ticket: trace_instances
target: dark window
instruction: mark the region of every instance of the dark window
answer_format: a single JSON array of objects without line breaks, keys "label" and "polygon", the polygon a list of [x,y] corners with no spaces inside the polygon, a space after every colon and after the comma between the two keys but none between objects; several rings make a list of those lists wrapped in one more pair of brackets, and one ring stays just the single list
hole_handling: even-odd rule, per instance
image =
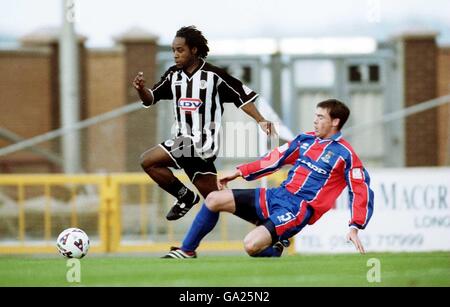
[{"label": "dark window", "polygon": [[251,83],[252,79],[252,70],[250,66],[244,66],[243,69],[243,74],[242,79],[243,82],[248,84]]},{"label": "dark window", "polygon": [[351,65],[353,66],[349,66],[348,73],[348,77],[350,82],[361,82],[362,77],[361,76],[360,67],[356,65]]},{"label": "dark window", "polygon": [[369,65],[369,81],[372,82],[378,82],[379,80],[379,66],[377,65]]}]

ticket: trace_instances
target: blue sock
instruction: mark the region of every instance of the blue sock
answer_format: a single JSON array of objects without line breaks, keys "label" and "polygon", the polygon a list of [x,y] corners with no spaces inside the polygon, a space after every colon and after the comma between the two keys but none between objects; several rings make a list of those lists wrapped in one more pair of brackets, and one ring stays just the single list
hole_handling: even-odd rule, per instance
[{"label": "blue sock", "polygon": [[265,249],[259,253],[254,255],[251,256],[253,257],[280,257],[282,253],[283,252],[278,249],[274,248],[273,246],[269,246],[269,247]]},{"label": "blue sock", "polygon": [[219,218],[219,212],[213,212],[208,209],[204,203],[200,210],[192,223],[190,228],[183,241],[181,249],[184,251],[195,251],[199,245],[201,240],[215,227]]}]

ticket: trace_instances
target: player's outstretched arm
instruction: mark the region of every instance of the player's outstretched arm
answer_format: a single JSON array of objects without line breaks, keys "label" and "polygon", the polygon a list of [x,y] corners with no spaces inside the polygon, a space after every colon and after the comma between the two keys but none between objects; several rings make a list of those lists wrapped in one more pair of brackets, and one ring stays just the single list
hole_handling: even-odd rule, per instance
[{"label": "player's outstretched arm", "polygon": [[365,251],[361,241],[360,240],[358,236],[358,229],[353,227],[351,227],[349,232],[347,236],[347,240],[352,242],[356,248],[361,254],[365,254]]},{"label": "player's outstretched arm", "polygon": [[136,89],[138,93],[140,98],[144,104],[144,105],[149,106],[153,104],[154,98],[152,94],[150,92],[145,86],[145,81],[144,77],[143,72],[139,72],[136,76],[132,83],[134,88]]},{"label": "player's outstretched arm", "polygon": [[218,179],[218,186],[219,190],[222,190],[227,187],[228,182],[229,182],[239,177],[242,177],[242,174],[240,170],[236,170],[236,172],[230,175],[222,177]]},{"label": "player's outstretched arm", "polygon": [[265,119],[260,113],[253,102],[252,102],[245,104],[242,108],[242,110],[254,119],[255,119],[263,131],[268,135],[274,137],[277,135],[277,131],[276,131],[273,123]]}]

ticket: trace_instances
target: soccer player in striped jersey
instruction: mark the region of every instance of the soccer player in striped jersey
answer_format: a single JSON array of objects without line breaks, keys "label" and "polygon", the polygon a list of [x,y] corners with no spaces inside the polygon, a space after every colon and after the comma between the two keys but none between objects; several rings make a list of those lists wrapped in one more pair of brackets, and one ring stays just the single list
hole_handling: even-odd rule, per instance
[{"label": "soccer player in striped jersey", "polygon": [[141,157],[141,165],[145,172],[163,189],[175,197],[176,202],[167,215],[167,220],[176,220],[185,215],[200,199],[198,195],[189,189],[177,179],[169,168],[184,169],[189,178],[204,198],[212,191],[217,191],[217,173],[214,163],[218,152],[219,134],[221,127],[221,120],[224,109],[224,103],[232,103],[257,121],[261,128],[269,135],[276,133],[271,122],[267,121],[258,111],[254,103],[258,95],[237,79],[231,76],[225,71],[205,61],[209,51],[206,39],[201,32],[192,25],[178,30],[172,44],[175,65],[168,69],[157,84],[151,89],[146,88],[143,73],[138,73],[134,80],[133,85],[137,91],[145,107],[149,107],[161,100],[172,100],[176,127],[176,134],[174,138],[167,140],[143,153]]},{"label": "soccer player in striped jersey", "polygon": [[[370,178],[361,161],[351,146],[342,136],[340,130],[348,119],[350,111],[345,104],[335,99],[328,99],[317,104],[314,122],[314,131],[298,135],[295,139],[274,150],[258,161],[238,166],[236,172],[219,180],[221,190],[210,194],[194,220],[180,248],[174,246],[164,258],[196,258],[196,249],[202,239],[215,227],[221,211],[229,212],[258,226],[244,237],[244,246],[247,253],[255,257],[279,257],[291,238],[307,225],[313,224],[325,213],[332,208],[337,198],[347,185],[349,194],[349,206],[351,214],[347,239],[352,242],[360,253],[365,253],[364,248],[358,236],[358,230],[366,227],[373,213],[373,192],[370,187]],[[292,165],[287,177],[278,188],[262,189],[223,189],[229,181],[242,177],[246,180],[254,180],[275,172],[285,165]]]}]

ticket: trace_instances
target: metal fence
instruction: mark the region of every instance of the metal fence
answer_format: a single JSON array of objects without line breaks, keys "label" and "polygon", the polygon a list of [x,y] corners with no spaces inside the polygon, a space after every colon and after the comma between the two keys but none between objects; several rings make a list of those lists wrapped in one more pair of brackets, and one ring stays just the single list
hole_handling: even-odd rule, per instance
[{"label": "metal fence", "polygon": [[[31,175],[0,175],[0,254],[43,253],[56,253],[55,241],[59,233],[68,227],[77,227],[86,231],[91,240],[91,252],[166,252],[169,246],[179,244],[200,207],[197,206],[182,219],[175,222],[169,222],[164,218],[174,199],[158,187],[145,174],[135,173],[118,173],[101,175],[57,175],[53,174]],[[242,251],[242,240],[246,233],[252,229],[252,225],[229,214],[222,214],[217,226],[205,239],[199,249],[210,251]],[[269,177],[269,185],[275,185],[281,181],[283,174]],[[238,182],[239,187],[254,187],[256,183]],[[177,174],[189,187],[186,176]]]}]

